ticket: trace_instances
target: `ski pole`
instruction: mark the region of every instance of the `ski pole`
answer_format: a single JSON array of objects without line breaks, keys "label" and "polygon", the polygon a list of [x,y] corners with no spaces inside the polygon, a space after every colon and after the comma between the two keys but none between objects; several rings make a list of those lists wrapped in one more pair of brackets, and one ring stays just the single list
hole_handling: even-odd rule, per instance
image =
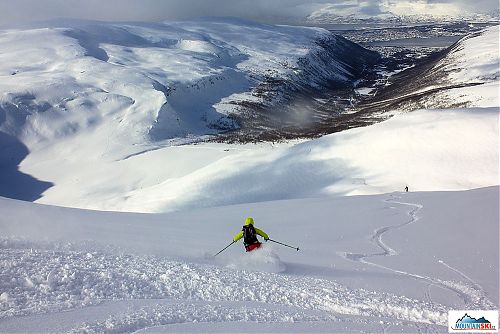
[{"label": "ski pole", "polygon": [[290,248],[295,249],[298,251],[299,251],[299,247],[295,247],[279,242],[272,239],[268,239],[268,240],[279,244]]},{"label": "ski pole", "polygon": [[214,257],[216,256],[225,250],[237,241],[234,241],[228,245],[221,250],[216,254],[215,253]]}]

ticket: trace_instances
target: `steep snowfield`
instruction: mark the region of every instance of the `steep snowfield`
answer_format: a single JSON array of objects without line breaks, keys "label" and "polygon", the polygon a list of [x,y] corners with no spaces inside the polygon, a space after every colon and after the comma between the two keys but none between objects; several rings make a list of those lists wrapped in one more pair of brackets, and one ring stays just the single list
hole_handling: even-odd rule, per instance
[{"label": "steep snowfield", "polygon": [[[498,309],[498,186],[463,192],[397,193],[373,196],[292,200],[240,205],[157,215],[96,212],[39,205],[0,198],[2,240],[0,244],[1,279],[0,292],[0,332],[130,332],[139,330],[173,332],[241,331],[304,332],[443,332],[447,323],[447,310],[452,309]],[[268,242],[260,253],[245,254],[240,242],[215,258],[210,256],[229,243],[246,215],[254,215],[258,226],[276,240],[300,246],[300,252]]]}]

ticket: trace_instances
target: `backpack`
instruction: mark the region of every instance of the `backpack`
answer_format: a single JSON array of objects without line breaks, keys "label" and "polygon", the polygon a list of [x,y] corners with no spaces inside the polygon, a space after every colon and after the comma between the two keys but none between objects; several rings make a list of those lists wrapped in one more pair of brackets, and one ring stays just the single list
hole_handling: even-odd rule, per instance
[{"label": "backpack", "polygon": [[242,230],[243,232],[244,244],[247,245],[259,242],[256,236],[256,231],[253,225],[251,224],[250,224],[248,225],[243,226]]}]

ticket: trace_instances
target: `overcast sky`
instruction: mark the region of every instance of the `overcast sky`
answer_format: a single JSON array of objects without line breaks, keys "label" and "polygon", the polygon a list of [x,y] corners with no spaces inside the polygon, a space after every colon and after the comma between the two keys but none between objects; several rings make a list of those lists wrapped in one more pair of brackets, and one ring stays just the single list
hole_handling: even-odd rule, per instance
[{"label": "overcast sky", "polygon": [[[299,18],[307,15],[325,5],[346,2],[341,0],[314,0],[310,1],[288,0],[0,0],[0,26],[65,17],[66,18],[78,18],[99,20],[144,21],[158,21],[167,19],[182,19],[203,16],[233,16],[254,19],[268,20],[272,16]],[[468,10],[475,9],[481,11],[498,9],[498,0],[426,0],[430,3],[446,2],[458,4]],[[370,2],[376,7],[381,0],[358,0],[365,3]],[[423,1],[421,0],[406,0],[410,1]],[[350,0],[354,4],[356,0]]]}]

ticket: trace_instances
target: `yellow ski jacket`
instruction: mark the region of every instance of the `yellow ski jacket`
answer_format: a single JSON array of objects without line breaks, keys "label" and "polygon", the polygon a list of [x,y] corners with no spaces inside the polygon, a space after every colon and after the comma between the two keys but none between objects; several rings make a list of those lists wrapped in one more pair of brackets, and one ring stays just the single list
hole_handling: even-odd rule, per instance
[{"label": "yellow ski jacket", "polygon": [[[256,233],[261,236],[265,239],[269,239],[269,238],[268,234],[263,231],[259,229],[254,226]],[[243,237],[243,231],[238,232],[233,238],[233,242],[235,242],[239,240]],[[253,225],[254,223],[254,222],[253,218],[250,218],[250,217],[246,219],[245,224],[246,225]]]}]

